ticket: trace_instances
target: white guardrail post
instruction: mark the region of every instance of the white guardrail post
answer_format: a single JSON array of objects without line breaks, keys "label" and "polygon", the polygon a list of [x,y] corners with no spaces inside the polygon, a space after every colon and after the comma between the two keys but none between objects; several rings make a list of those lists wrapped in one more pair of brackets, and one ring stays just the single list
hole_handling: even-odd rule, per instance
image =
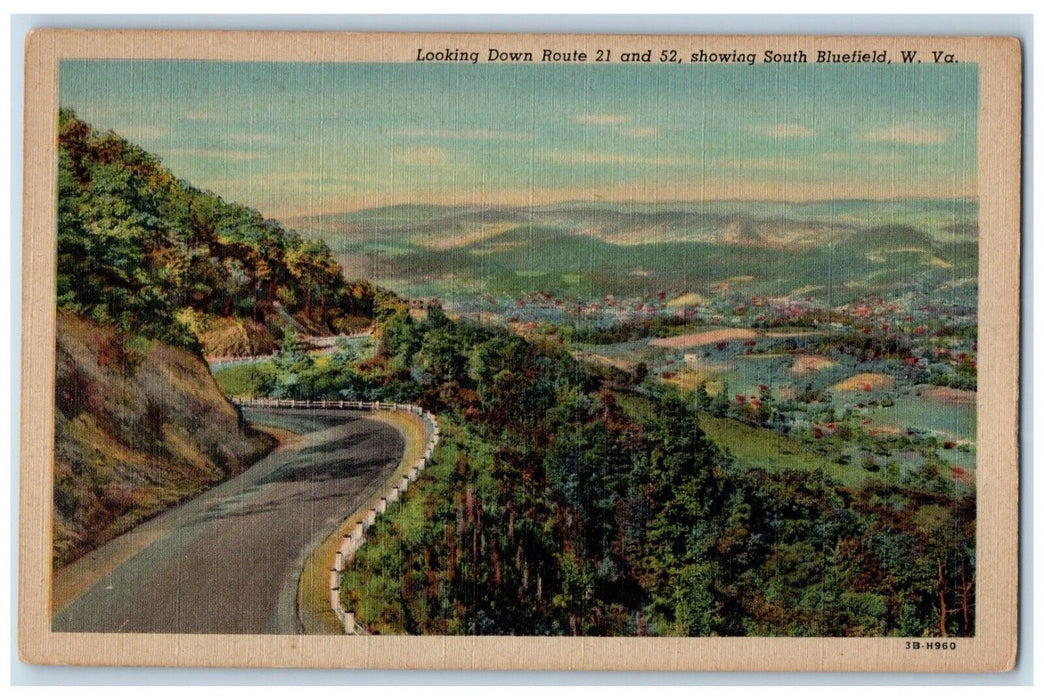
[{"label": "white guardrail post", "polygon": [[411,412],[421,417],[427,429],[427,439],[422,455],[409,471],[404,475],[373,503],[361,522],[357,523],[350,532],[343,537],[341,545],[334,555],[328,585],[329,602],[345,633],[351,635],[368,634],[366,628],[356,622],[354,613],[347,610],[341,602],[339,585],[341,575],[365,540],[367,530],[374,526],[379,515],[385,513],[390,506],[405,495],[411,483],[415,482],[430,460],[440,439],[440,431],[437,418],[419,406],[408,404],[377,402],[279,399],[246,397],[232,397],[231,401],[235,406],[290,408],[361,410],[366,411],[386,410]]}]

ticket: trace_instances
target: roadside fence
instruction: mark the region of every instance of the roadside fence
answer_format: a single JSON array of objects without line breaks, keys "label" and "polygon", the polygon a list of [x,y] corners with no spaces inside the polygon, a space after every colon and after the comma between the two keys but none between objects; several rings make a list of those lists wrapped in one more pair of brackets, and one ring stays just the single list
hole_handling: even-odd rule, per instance
[{"label": "roadside fence", "polygon": [[393,477],[353,529],[344,535],[331,563],[328,588],[330,605],[346,634],[370,634],[365,628],[357,622],[354,613],[345,609],[340,599],[339,588],[341,574],[364,543],[368,532],[373,528],[379,515],[383,514],[393,504],[405,495],[411,484],[416,481],[430,461],[440,438],[440,431],[437,419],[433,414],[416,405],[395,403],[330,400],[309,400],[233,397],[232,401],[236,406],[262,408],[294,408],[301,409],[375,411],[381,410],[409,412],[421,417],[426,427],[427,437],[422,455],[399,477]]}]

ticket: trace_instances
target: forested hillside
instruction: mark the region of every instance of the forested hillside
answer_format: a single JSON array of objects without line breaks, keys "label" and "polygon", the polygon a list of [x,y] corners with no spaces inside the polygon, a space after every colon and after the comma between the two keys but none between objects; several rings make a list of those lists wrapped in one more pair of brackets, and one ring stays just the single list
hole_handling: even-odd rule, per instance
[{"label": "forested hillside", "polygon": [[366,325],[372,313],[373,290],[366,284],[348,285],[325,243],[304,239],[256,211],[180,181],[153,156],[111,132],[99,133],[66,109],[59,114],[58,231],[58,307],[117,327],[183,347],[203,349],[208,354],[254,354],[272,351],[286,326],[313,333],[329,333]]},{"label": "forested hillside", "polygon": [[[800,441],[769,430],[759,407],[773,401],[768,385],[742,410],[730,407],[729,390],[685,392],[650,374],[645,363],[588,363],[571,343],[578,326],[546,324],[523,335],[507,327],[449,318],[437,304],[423,310],[363,282],[348,285],[325,244],[303,239],[254,211],[179,181],[152,156],[111,133],[99,134],[65,110],[60,115],[58,231],[58,357],[56,399],[56,563],[65,562],[153,513],[241,469],[272,443],[243,424],[210,375],[201,354],[253,354],[282,346],[275,361],[229,368],[237,392],[300,398],[374,399],[417,402],[439,415],[445,439],[415,489],[385,516],[344,575],[340,594],[361,623],[380,633],[625,635],[971,635],[975,633],[975,492],[939,458],[935,436],[904,440],[903,450],[920,449],[917,468],[881,468],[873,458],[855,466],[817,441],[850,428],[842,419],[806,429]],[[346,330],[375,323],[374,346],[344,342],[335,352],[316,358],[298,344],[298,334]],[[709,437],[738,427],[763,454],[735,455]],[[891,435],[865,444],[889,455]]]},{"label": "forested hillside", "polygon": [[100,545],[148,517],[246,468],[274,445],[275,440],[246,426],[214,381],[200,353],[244,355],[272,351],[283,335],[332,332],[370,324],[374,292],[366,283],[347,284],[324,244],[305,240],[256,212],[178,180],[153,156],[112,133],[98,133],[66,109],[59,113],[57,253],[57,335],[54,563],[59,566]]},{"label": "forested hillside", "polygon": [[899,474],[865,472],[862,479],[847,484],[831,476],[838,468],[813,449],[787,441],[798,467],[781,465],[782,452],[743,464],[709,440],[700,423],[721,419],[695,409],[693,398],[638,374],[576,360],[557,331],[527,339],[503,328],[449,319],[438,308],[419,321],[392,297],[385,297],[377,309],[380,344],[372,357],[341,353],[322,363],[284,357],[250,374],[254,393],[280,392],[300,398],[366,398],[417,402],[438,413],[444,429],[442,446],[416,488],[386,516],[345,573],[341,588],[345,604],[367,628],[382,633],[451,634],[915,636],[974,634],[975,499],[937,469]]}]

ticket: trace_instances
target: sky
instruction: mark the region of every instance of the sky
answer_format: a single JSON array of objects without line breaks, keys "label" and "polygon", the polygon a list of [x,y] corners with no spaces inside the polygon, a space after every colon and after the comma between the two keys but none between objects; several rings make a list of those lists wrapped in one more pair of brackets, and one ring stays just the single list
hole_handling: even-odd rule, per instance
[{"label": "sky", "polygon": [[697,65],[420,63],[344,64],[94,59],[62,61],[59,79],[60,102],[98,129],[113,130],[155,154],[179,177],[276,218],[315,216],[397,204],[542,205],[565,201],[657,201],[875,199],[976,196],[978,77],[975,64],[856,65],[814,64]]}]

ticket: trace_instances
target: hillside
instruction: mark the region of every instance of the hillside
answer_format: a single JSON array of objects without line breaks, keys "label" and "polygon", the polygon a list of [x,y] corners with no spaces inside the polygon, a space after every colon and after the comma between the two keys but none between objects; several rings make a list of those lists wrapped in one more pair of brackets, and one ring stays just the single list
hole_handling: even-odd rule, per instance
[{"label": "hillside", "polygon": [[214,382],[205,363],[195,353],[155,340],[132,336],[69,312],[59,312],[57,328],[56,407],[55,416],[54,565],[62,565],[122,533],[140,521],[243,470],[273,447],[275,439],[248,428]]},{"label": "hillside", "polygon": [[[734,292],[800,298],[811,295],[836,304],[867,294],[901,293],[909,289],[932,291],[957,279],[974,277],[977,266],[977,203],[973,200],[839,200],[803,203],[723,201],[650,204],[574,202],[528,208],[402,206],[304,218],[291,222],[300,230],[325,241],[346,270],[376,275],[373,281],[410,295],[433,295],[456,303],[481,294],[517,296],[540,291],[587,300],[609,295],[636,299],[667,289],[675,295],[690,293],[711,294],[726,281]],[[824,269],[833,273],[824,285]]]},{"label": "hillside", "polygon": [[[812,425],[785,435],[767,426],[769,409],[784,408],[765,385],[758,399],[732,404],[726,389],[702,411],[693,410],[700,393],[682,395],[667,381],[576,358],[560,326],[524,336],[497,325],[450,317],[436,308],[422,318],[387,303],[378,321],[374,354],[343,352],[318,361],[285,357],[254,374],[245,392],[317,400],[357,399],[416,403],[438,415],[442,436],[431,463],[407,495],[384,513],[340,579],[341,601],[368,630],[380,634],[804,636],[953,636],[974,634],[975,496],[951,467],[956,445],[876,431],[828,406],[803,408],[832,412],[817,438]],[[217,374],[218,381],[244,386],[246,377],[231,369]],[[917,468],[901,468],[895,460],[917,448]],[[869,448],[865,459],[852,459],[860,444]]]},{"label": "hillside", "polygon": [[274,438],[251,430],[215,384],[202,355],[249,355],[274,351],[287,329],[306,334],[326,334],[371,324],[375,290],[367,283],[347,284],[329,249],[322,242],[306,240],[255,211],[178,180],[157,158],[113,133],[100,133],[65,109],[58,116],[57,327],[54,565],[60,566],[120,534],[142,520],[245,469],[274,446]]},{"label": "hillside", "polygon": [[240,355],[272,352],[287,326],[307,334],[331,333],[367,325],[372,314],[373,290],[365,284],[348,285],[328,246],[317,240],[307,240],[257,212],[179,180],[153,156],[115,134],[98,132],[67,109],[59,112],[58,181],[58,306],[99,321],[182,347],[199,348],[209,355]]}]

